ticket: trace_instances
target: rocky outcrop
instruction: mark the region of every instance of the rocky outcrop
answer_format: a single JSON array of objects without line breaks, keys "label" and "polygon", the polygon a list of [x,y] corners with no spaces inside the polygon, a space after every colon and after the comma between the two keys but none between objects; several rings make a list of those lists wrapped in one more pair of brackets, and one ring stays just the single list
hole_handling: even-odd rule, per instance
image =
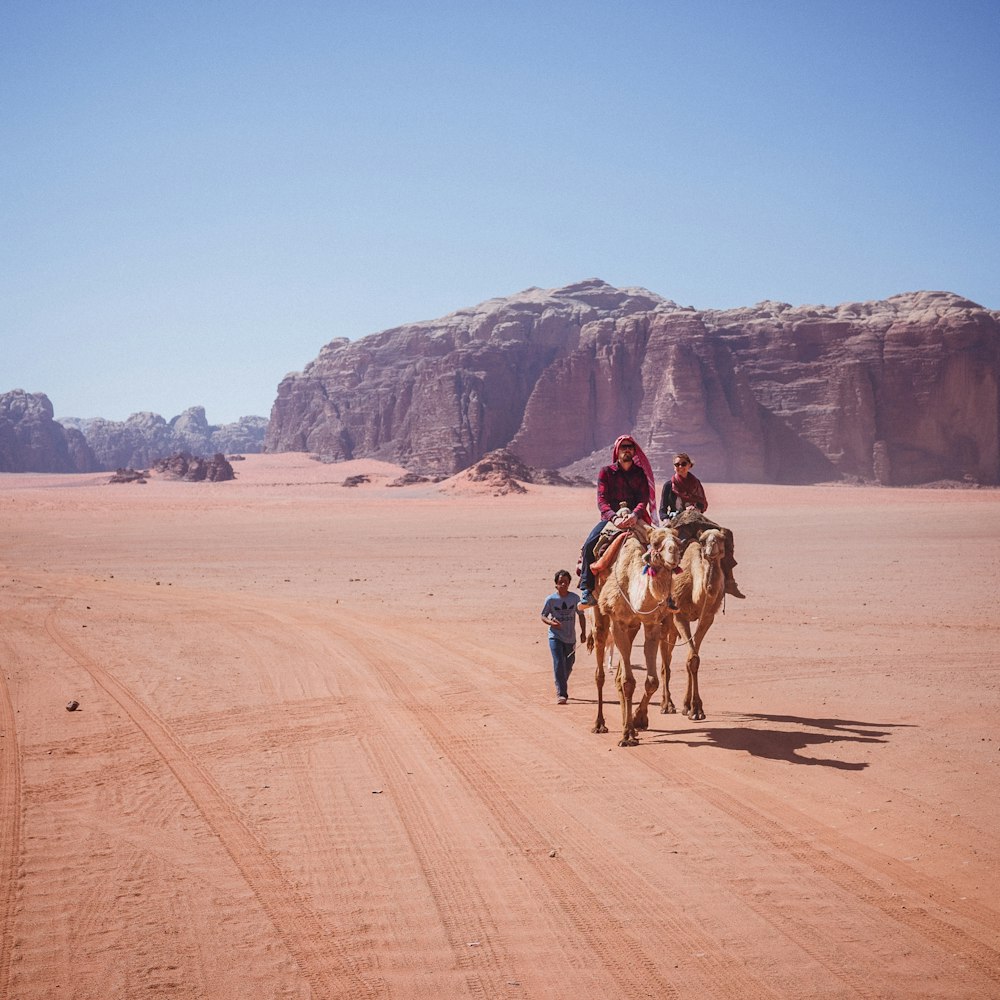
[{"label": "rocky outcrop", "polygon": [[148,480],[148,472],[139,470],[120,468],[108,480],[109,484],[146,484]]},{"label": "rocky outcrop", "polygon": [[101,469],[114,469],[122,467],[149,467],[158,459],[179,453],[206,454],[233,452],[257,453],[262,450],[267,424],[267,418],[249,415],[233,423],[219,426],[208,424],[204,407],[196,406],[188,409],[168,422],[160,415],[149,412],[135,413],[122,423],[101,418],[60,418],[60,423],[83,433]]},{"label": "rocky outcrop", "polygon": [[101,468],[80,431],[65,428],[53,419],[53,406],[46,395],[17,389],[0,395],[0,472],[84,472],[96,471]]},{"label": "rocky outcrop", "polygon": [[158,460],[151,464],[151,469],[166,478],[194,482],[219,482],[235,480],[235,473],[229,461],[220,452],[209,458],[179,453]]},{"label": "rocky outcrop", "polygon": [[825,307],[766,302],[737,310],[694,310],[640,289],[617,289],[595,279],[552,291],[533,289],[427,322],[400,327],[353,341],[335,340],[301,373],[290,374],[280,383],[265,442],[268,451],[307,450],[336,459],[375,457],[426,475],[447,475],[468,467],[494,449],[510,447],[529,466],[558,469],[566,475],[591,477],[607,460],[613,439],[627,430],[640,440],[661,476],[675,450],[692,452],[706,480],[795,483],[848,479],[903,485],[946,479],[993,484],[1000,482],[1000,315],[948,292],[912,292],[881,301]]},{"label": "rocky outcrop", "polygon": [[496,299],[437,320],[396,328],[351,342],[344,338],[329,343],[302,373],[289,375],[280,383],[265,443],[267,451],[311,451],[340,460],[358,457],[383,458],[419,472],[448,475],[465,468],[491,450],[507,445],[519,430],[526,405],[542,373],[578,348],[585,327],[673,305],[642,289],[615,289],[601,282],[586,282],[553,293],[534,288],[508,299]]}]

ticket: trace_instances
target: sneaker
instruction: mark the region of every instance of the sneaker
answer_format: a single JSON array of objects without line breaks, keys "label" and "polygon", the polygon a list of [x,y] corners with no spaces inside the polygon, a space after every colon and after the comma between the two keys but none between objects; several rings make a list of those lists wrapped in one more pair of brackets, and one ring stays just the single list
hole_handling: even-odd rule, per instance
[{"label": "sneaker", "polygon": [[588,589],[584,588],[581,591],[581,598],[578,606],[583,608],[596,606],[596,600]]},{"label": "sneaker", "polygon": [[567,696],[559,696],[557,699],[557,704],[567,704],[568,700]]}]

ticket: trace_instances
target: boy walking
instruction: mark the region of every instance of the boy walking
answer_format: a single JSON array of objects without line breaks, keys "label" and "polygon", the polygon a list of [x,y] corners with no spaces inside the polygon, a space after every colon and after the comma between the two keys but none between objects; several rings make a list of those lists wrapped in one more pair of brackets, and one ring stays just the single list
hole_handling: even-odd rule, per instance
[{"label": "boy walking", "polygon": [[579,608],[580,596],[569,590],[571,576],[568,570],[559,570],[554,577],[556,591],[547,597],[542,608],[541,619],[549,628],[548,635],[558,704],[566,704],[568,700],[568,679],[573,667],[576,641],[574,625],[574,617],[579,619],[581,643],[586,639],[586,624],[583,610]]}]

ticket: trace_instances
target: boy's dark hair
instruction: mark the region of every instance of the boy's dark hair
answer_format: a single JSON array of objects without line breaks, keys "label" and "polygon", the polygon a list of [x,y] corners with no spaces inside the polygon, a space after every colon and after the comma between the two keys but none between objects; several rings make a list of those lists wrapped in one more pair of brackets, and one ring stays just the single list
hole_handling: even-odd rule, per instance
[{"label": "boy's dark hair", "polygon": [[562,576],[565,576],[571,580],[572,580],[571,574],[566,569],[562,569],[557,571],[554,577],[554,582],[557,583]]}]

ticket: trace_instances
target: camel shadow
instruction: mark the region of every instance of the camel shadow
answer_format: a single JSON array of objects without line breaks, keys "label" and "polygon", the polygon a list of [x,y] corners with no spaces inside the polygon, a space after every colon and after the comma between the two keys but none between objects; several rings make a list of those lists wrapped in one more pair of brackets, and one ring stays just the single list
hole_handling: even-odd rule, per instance
[{"label": "camel shadow", "polygon": [[[902,724],[878,723],[836,719],[814,719],[803,717],[750,713],[740,715],[738,719],[768,722],[784,728],[760,729],[737,725],[704,725],[682,730],[650,729],[646,731],[647,742],[669,744],[683,743],[693,748],[707,747],[748,753],[754,757],[803,765],[823,766],[848,771],[861,771],[869,767],[867,763],[805,756],[800,752],[808,748],[841,744],[866,745],[887,743],[893,729],[904,728]],[[815,729],[826,730],[822,732],[806,731]]]}]

